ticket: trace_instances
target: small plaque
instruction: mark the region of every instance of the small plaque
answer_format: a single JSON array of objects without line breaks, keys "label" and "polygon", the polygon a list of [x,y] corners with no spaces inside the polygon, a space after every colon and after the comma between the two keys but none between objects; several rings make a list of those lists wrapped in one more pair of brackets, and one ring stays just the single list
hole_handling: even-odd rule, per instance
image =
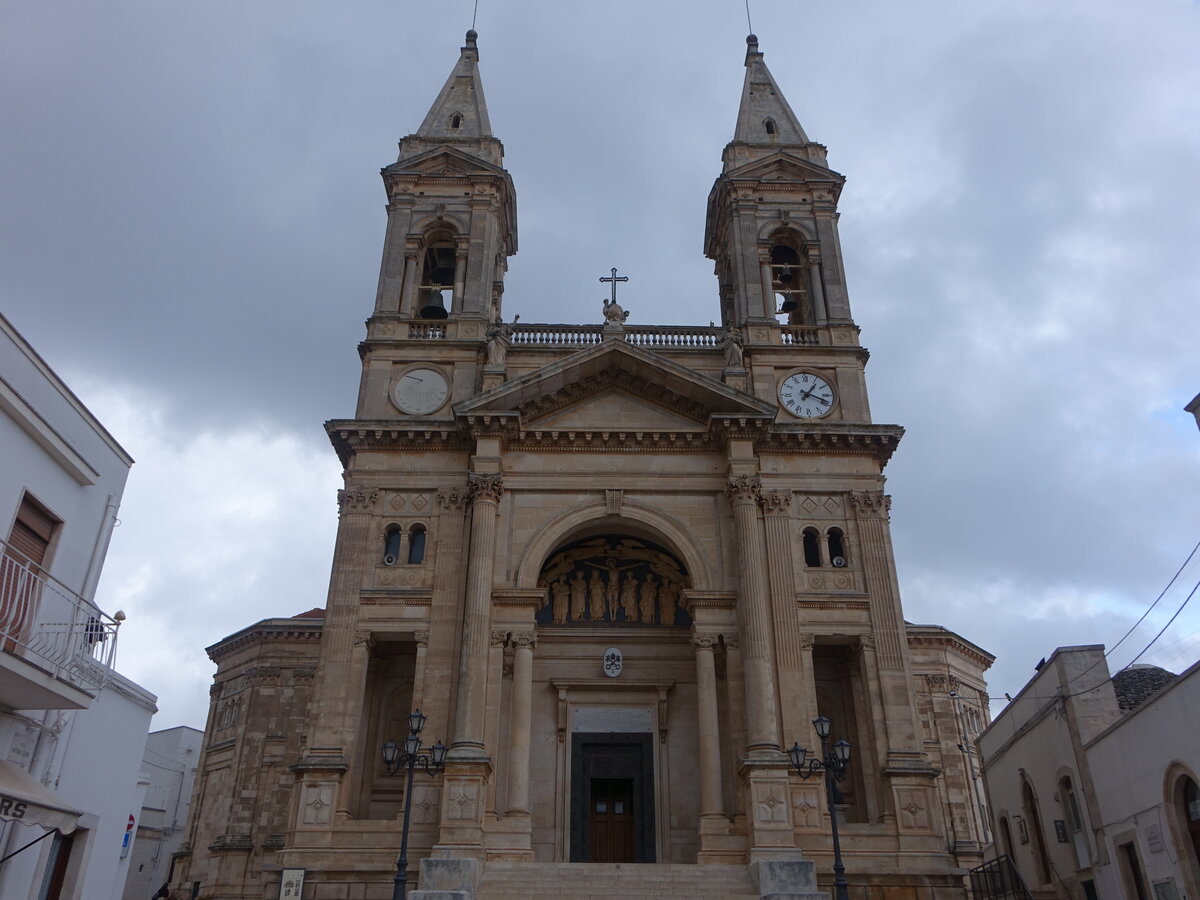
[{"label": "small plaque", "polygon": [[281,877],[280,896],[281,900],[301,900],[303,892],[306,870],[302,868],[282,869]]},{"label": "small plaque", "polygon": [[1146,826],[1145,833],[1148,846],[1152,854],[1165,851],[1165,844],[1162,836],[1161,825],[1154,823]]},{"label": "small plaque", "polygon": [[1054,825],[1057,841],[1060,843],[1068,843],[1069,839],[1065,821],[1061,819],[1054,819]]},{"label": "small plaque", "polygon": [[591,733],[646,733],[654,731],[651,709],[644,707],[579,707],[574,710],[572,732]]}]

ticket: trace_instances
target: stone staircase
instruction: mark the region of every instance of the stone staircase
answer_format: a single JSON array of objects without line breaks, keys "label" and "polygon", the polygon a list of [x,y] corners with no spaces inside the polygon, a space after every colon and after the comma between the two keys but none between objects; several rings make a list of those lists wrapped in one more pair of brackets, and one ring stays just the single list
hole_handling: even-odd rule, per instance
[{"label": "stone staircase", "polygon": [[[754,883],[746,866],[706,866],[679,864],[617,864],[488,862],[476,895],[477,900],[531,900],[535,898],[552,898],[564,900],[609,900],[613,898],[721,898],[725,900],[758,900],[762,895]],[[765,896],[825,898],[829,895],[815,893],[769,894]]]},{"label": "stone staircase", "polygon": [[560,898],[566,900],[606,900],[619,897],[638,898],[688,897],[693,898],[727,898],[731,900],[758,900],[759,896],[745,866],[711,866],[660,864],[598,864],[576,863],[541,864],[488,862],[477,895],[478,900],[529,900],[533,898]]}]

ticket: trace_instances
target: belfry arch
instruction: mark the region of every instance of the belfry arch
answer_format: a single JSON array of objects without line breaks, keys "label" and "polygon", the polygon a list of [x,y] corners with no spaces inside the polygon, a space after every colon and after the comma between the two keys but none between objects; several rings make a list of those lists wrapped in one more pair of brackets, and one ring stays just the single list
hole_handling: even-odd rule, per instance
[{"label": "belfry arch", "polygon": [[650,506],[626,501],[621,505],[619,514],[614,515],[606,503],[598,502],[582,505],[566,511],[545,524],[524,549],[516,569],[515,586],[519,588],[538,588],[543,567],[554,552],[566,545],[583,538],[609,534],[647,541],[676,556],[688,574],[690,589],[700,591],[716,590],[710,565],[685,528],[672,517]]}]

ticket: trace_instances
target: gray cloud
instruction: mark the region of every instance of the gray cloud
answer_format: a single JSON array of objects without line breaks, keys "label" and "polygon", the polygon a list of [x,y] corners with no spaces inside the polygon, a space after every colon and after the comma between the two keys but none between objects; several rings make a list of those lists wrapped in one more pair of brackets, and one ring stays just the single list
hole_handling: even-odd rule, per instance
[{"label": "gray cloud", "polygon": [[[873,356],[868,371],[875,418],[909,429],[889,471],[897,559],[908,619],[943,623],[998,654],[992,693],[1014,692],[1054,645],[1117,639],[1159,591],[1199,537],[1200,436],[1180,408],[1200,389],[1193,345],[1200,321],[1200,180],[1200,21],[1195,4],[1150,0],[1133,13],[1117,0],[877,3],[852,8],[757,1],[751,8],[768,63],[811,137],[829,145],[831,165],[848,176],[841,225],[854,311]],[[206,699],[202,645],[263,615],[290,614],[323,603],[333,525],[334,460],[319,423],[352,412],[358,374],[355,347],[372,306],[385,217],[378,169],[394,159],[396,139],[416,128],[452,65],[473,4],[351,4],[318,10],[275,2],[174,6],[122,0],[106,4],[26,4],[9,11],[0,42],[0,111],[7,126],[0,239],[0,294],[6,313],[138,457],[100,600],[130,606],[122,659],[163,701],[163,719],[199,724]],[[718,315],[712,266],[701,254],[705,200],[735,122],[745,26],[740,4],[663,2],[590,5],[483,1],[478,24],[486,98],[517,187],[521,252],[513,259],[504,302],[525,321],[599,321],[600,275],[615,264],[631,276],[624,299],[637,322],[706,322]],[[1191,652],[1200,614],[1187,611],[1163,640],[1165,661]],[[250,492],[274,512],[255,527],[238,501]],[[214,530],[236,521],[239,552],[223,556]],[[184,509],[171,502],[172,484],[204,489]],[[281,534],[303,542],[306,564],[298,569]],[[286,458],[282,481],[254,442]],[[181,552],[214,562],[199,570],[175,562]],[[1140,649],[1166,618],[1129,639]],[[159,665],[166,645],[179,665]]]}]

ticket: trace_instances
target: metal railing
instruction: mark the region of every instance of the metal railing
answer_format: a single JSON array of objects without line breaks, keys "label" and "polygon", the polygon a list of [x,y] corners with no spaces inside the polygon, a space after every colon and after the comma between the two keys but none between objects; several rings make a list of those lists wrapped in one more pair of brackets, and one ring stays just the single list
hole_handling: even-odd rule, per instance
[{"label": "metal railing", "polygon": [[969,875],[972,900],[1034,900],[1031,893],[1010,857],[1002,856],[970,870]]},{"label": "metal railing", "polygon": [[19,552],[0,540],[0,650],[23,659],[76,687],[100,687],[106,682],[114,665],[120,619],[111,617],[51,577],[41,572]]},{"label": "metal railing", "polygon": [[[625,325],[621,336],[628,343],[645,347],[669,349],[716,349],[721,345],[722,329],[712,326],[653,326]],[[601,343],[604,338],[603,325],[517,324],[510,338],[511,345],[528,347],[589,346]]]}]

